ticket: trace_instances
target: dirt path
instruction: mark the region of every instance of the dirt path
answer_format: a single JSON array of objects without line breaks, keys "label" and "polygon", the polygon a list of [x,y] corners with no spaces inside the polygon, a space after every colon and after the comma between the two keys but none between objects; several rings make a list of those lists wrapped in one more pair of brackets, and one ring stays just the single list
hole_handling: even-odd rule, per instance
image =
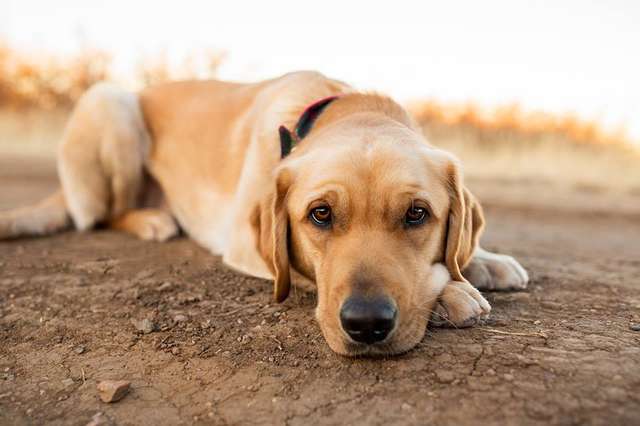
[{"label": "dirt path", "polygon": [[[184,238],[164,244],[145,243],[108,231],[87,235],[65,234],[52,238],[0,243],[0,424],[85,424],[98,413],[105,424],[339,424],[494,425],[517,424],[640,424],[640,332],[629,327],[640,322],[640,208],[619,214],[596,212],[585,205],[563,205],[561,209],[523,204],[509,205],[494,194],[495,186],[478,183],[475,187],[485,204],[490,226],[484,240],[486,247],[515,255],[533,275],[528,292],[487,294],[493,307],[492,318],[484,326],[463,330],[430,330],[419,347],[405,355],[388,359],[346,359],[331,353],[313,319],[314,295],[297,292],[283,305],[272,304],[270,283],[229,272],[217,259]],[[0,209],[37,199],[54,185],[50,164],[37,168],[32,164],[0,163]],[[132,392],[118,403],[106,405],[98,400],[95,385],[101,379],[124,379],[132,381]],[[147,334],[138,333],[131,320],[151,319],[157,330]]]}]

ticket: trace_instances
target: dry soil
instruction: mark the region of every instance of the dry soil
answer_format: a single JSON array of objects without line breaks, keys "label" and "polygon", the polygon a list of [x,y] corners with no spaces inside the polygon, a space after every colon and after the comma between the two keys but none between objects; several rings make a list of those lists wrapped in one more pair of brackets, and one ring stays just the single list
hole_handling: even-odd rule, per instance
[{"label": "dry soil", "polygon": [[[313,318],[314,295],[297,290],[283,305],[273,304],[269,282],[239,275],[184,237],[164,244],[142,242],[115,232],[100,231],[83,235],[70,232],[50,238],[0,242],[0,425],[45,424],[83,425],[91,421],[125,425],[238,424],[530,425],[569,424],[618,425],[640,424],[640,331],[633,330],[640,320],[640,195],[629,194],[622,209],[610,204],[601,192],[549,196],[550,187],[523,182],[470,182],[483,201],[489,219],[484,245],[490,249],[515,255],[531,273],[531,286],[525,292],[485,294],[494,308],[489,322],[471,329],[430,329],[419,346],[405,355],[383,359],[348,359],[330,352]],[[56,186],[52,162],[4,158],[0,163],[0,209],[37,200]],[[99,399],[95,383],[107,379],[131,381],[131,392],[118,403],[106,404]]]}]

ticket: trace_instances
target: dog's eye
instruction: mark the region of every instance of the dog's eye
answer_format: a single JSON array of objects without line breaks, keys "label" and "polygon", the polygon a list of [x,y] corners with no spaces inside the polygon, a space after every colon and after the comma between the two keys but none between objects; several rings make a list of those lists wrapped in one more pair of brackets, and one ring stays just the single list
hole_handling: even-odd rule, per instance
[{"label": "dog's eye", "polygon": [[312,209],[309,214],[309,217],[314,225],[321,227],[328,227],[332,222],[332,216],[330,207],[326,206],[321,206]]},{"label": "dog's eye", "polygon": [[412,205],[407,211],[405,215],[404,222],[406,226],[415,226],[423,224],[426,219],[428,215],[427,209],[423,207]]}]

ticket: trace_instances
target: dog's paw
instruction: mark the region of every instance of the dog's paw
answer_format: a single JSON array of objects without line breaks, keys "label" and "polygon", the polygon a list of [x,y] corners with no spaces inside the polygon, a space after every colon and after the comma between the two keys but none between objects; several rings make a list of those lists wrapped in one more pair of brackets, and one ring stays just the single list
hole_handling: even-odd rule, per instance
[{"label": "dog's paw", "polygon": [[146,211],[144,216],[136,230],[136,235],[142,240],[163,242],[175,236],[179,233],[179,229],[174,219],[168,214],[164,212]]},{"label": "dog's paw", "polygon": [[527,287],[529,280],[526,270],[512,256],[491,253],[481,249],[473,256],[471,261],[463,272],[464,277],[478,289],[498,291],[523,290]]},{"label": "dog's paw", "polygon": [[451,281],[445,287],[432,313],[430,322],[433,326],[440,327],[446,327],[461,328],[474,326],[487,317],[491,311],[491,307],[487,301],[476,288],[465,282]]}]

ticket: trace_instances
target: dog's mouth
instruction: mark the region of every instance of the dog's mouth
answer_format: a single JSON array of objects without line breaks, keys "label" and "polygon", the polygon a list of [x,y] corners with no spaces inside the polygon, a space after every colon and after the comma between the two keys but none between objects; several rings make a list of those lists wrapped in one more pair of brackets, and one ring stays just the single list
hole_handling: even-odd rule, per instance
[{"label": "dog's mouth", "polygon": [[355,357],[377,357],[395,355],[403,353],[398,351],[392,341],[369,344],[347,341],[345,345],[346,356]]},{"label": "dog's mouth", "polygon": [[374,341],[355,341],[347,331],[341,329],[339,334],[331,333],[332,340],[329,335],[325,335],[330,347],[337,353],[349,357],[387,357],[401,355],[408,352],[417,346],[423,338],[428,322],[415,319],[410,321],[397,322],[385,339]]},{"label": "dog's mouth", "polygon": [[316,311],[317,319],[326,341],[333,351],[341,355],[352,357],[366,357],[389,356],[401,354],[410,350],[418,344],[424,335],[427,325],[421,316],[413,312],[401,311],[393,299],[386,297],[352,297],[345,299],[337,313],[320,310]]}]

